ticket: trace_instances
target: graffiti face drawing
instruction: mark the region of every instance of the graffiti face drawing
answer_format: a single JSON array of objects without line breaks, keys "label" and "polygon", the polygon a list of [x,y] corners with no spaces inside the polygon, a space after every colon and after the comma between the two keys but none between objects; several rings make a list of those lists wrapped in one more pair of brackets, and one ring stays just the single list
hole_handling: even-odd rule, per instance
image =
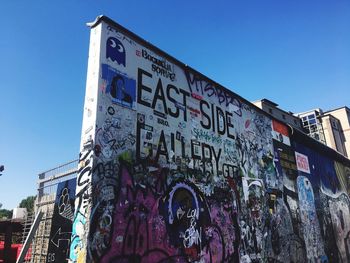
[{"label": "graffiti face drawing", "polygon": [[113,37],[109,37],[107,40],[106,47],[106,56],[107,60],[108,58],[112,60],[113,61],[115,61],[120,65],[126,66],[126,58],[125,49],[122,43],[117,39]]},{"label": "graffiti face drawing", "polygon": [[298,176],[297,181],[299,201],[301,222],[303,222],[303,226],[304,238],[307,250],[307,256],[309,260],[321,258],[324,254],[324,250],[320,232],[319,223],[316,212],[314,201],[314,195],[311,183],[306,177],[302,176]]}]

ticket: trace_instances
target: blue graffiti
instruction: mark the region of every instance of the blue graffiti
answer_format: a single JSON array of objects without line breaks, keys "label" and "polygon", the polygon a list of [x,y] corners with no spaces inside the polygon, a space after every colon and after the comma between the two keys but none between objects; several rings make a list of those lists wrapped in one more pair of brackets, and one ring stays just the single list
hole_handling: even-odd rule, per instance
[{"label": "blue graffiti", "polygon": [[102,64],[102,78],[107,81],[106,93],[111,95],[113,103],[120,104],[126,107],[131,108],[135,105],[136,93],[136,81],[130,78],[124,74],[118,71],[106,64]]},{"label": "blue graffiti", "polygon": [[107,60],[109,57],[112,61],[116,61],[119,65],[124,65],[125,68],[126,64],[126,56],[125,49],[122,43],[117,39],[113,37],[109,37],[107,40],[106,47],[106,56]]},{"label": "blue graffiti", "polygon": [[86,223],[86,218],[82,214],[78,212],[74,220],[73,224],[70,248],[70,255],[69,253],[70,262],[77,262],[78,258],[76,257],[79,255],[80,251],[84,250],[82,243],[83,242],[81,234],[83,233],[79,233],[79,230],[84,228],[83,227]]}]

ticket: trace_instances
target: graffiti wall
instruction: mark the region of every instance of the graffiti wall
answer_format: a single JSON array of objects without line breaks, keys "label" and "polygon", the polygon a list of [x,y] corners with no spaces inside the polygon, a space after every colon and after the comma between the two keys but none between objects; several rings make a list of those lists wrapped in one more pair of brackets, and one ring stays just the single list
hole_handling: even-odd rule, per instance
[{"label": "graffiti wall", "polygon": [[[342,165],[298,142],[294,142],[295,151],[298,165],[298,187],[301,180],[305,181],[304,186],[298,188],[299,194],[299,199],[303,204],[301,214],[306,208],[307,212],[301,217],[303,230],[305,237],[306,249],[308,257],[313,259],[320,258],[328,258],[330,262],[350,262],[349,251],[350,245],[349,240],[350,230],[349,226],[350,220],[350,201],[344,181],[345,173],[347,169]],[[304,188],[308,190],[309,194],[299,192],[304,190]]]},{"label": "graffiti wall", "polygon": [[[92,25],[87,86],[84,114],[80,160],[70,252],[70,262],[283,262],[331,261],[332,255],[327,252],[337,253],[337,258],[348,259],[348,243],[342,241],[348,238],[349,212],[343,211],[348,205],[348,195],[342,191],[344,183],[337,181],[338,173],[344,175],[348,169],[341,165],[323,176],[312,174],[310,165],[302,161],[311,154],[292,144],[288,128],[283,124],[273,120],[245,100],[177,61],[106,18],[102,18]],[[331,240],[324,241],[328,231],[332,231],[333,240],[339,250],[331,248]],[[326,202],[326,214],[320,214],[321,202]]]},{"label": "graffiti wall", "polygon": [[47,263],[51,263],[55,262],[60,263],[68,262],[69,256],[69,252],[72,230],[72,225],[74,213],[74,204],[76,188],[76,179],[71,179],[66,181],[60,182],[57,186],[56,196],[53,214],[52,215],[52,219],[50,235],[47,255],[46,260]]}]

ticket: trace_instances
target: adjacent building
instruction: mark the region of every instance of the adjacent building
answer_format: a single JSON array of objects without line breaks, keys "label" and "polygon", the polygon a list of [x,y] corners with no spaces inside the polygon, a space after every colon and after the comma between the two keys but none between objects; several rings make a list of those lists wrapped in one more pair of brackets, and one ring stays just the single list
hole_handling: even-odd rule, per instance
[{"label": "adjacent building", "polygon": [[294,115],[293,112],[288,112],[283,110],[278,107],[279,105],[272,101],[264,98],[264,99],[259,100],[252,102],[254,105],[260,108],[264,111],[268,113],[278,120],[279,120],[297,129],[302,130],[302,128],[301,121],[299,117]]},{"label": "adjacent building", "polygon": [[[322,117],[322,121],[326,124],[322,126],[324,126],[325,134],[331,130],[333,131],[336,145],[339,149],[338,151],[342,153],[342,150],[344,155],[349,157],[350,153],[350,109],[345,106],[336,109],[324,112],[324,114]],[[327,144],[328,146],[328,141]]]},{"label": "adjacent building", "polygon": [[321,109],[317,108],[318,109],[315,109],[300,113],[296,114],[301,120],[304,131],[306,133],[311,137],[327,145],[321,119],[322,118],[319,117],[323,115],[323,111]]},{"label": "adjacent building", "polygon": [[[301,118],[303,127],[305,132],[311,137],[323,143],[337,151],[343,155],[348,157],[349,150],[346,149],[346,141],[349,145],[350,138],[349,119],[349,110],[346,106],[338,109],[325,112],[318,108],[306,112],[295,114]],[[345,133],[348,129],[347,139]],[[348,128],[344,129],[343,126]]]},{"label": "adjacent building", "polygon": [[291,126],[292,127],[302,131],[314,139],[337,151],[348,158],[350,152],[350,109],[346,106],[325,112],[319,108],[314,109],[304,112],[295,114],[289,111],[288,112],[279,108],[277,104],[267,99],[261,99],[252,103],[271,115],[275,118]]}]

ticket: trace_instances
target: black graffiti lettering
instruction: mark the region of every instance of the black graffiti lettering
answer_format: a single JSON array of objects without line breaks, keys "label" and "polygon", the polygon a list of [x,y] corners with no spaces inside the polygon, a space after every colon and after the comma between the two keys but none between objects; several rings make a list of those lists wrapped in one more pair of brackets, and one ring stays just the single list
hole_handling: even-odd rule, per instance
[{"label": "black graffiti lettering", "polygon": [[233,165],[225,163],[224,163],[222,167],[223,174],[225,178],[235,178],[237,167]]},{"label": "black graffiti lettering", "polygon": [[175,79],[174,67],[170,64],[164,59],[160,58],[156,58],[156,57],[148,53],[146,50],[142,49],[142,57],[152,62],[152,68],[151,66],[152,71],[156,73],[156,74],[169,79],[172,81],[176,80]]},{"label": "black graffiti lettering", "polygon": [[165,119],[158,118],[157,121],[159,124],[169,127],[169,125],[168,121],[164,120]]},{"label": "black graffiti lettering", "polygon": [[206,94],[210,97],[213,97],[211,96],[216,95],[216,91],[214,87],[211,83],[206,83],[204,90],[204,91],[208,93]]},{"label": "black graffiti lettering", "polygon": [[[202,94],[200,95],[205,95],[209,97],[215,97],[220,105],[227,107],[231,104],[235,105],[241,103],[234,96],[234,95],[229,92],[228,92],[223,88],[212,82],[208,80],[208,81],[201,77],[197,74],[193,73],[186,69],[185,73],[187,81],[188,86],[192,94],[194,92],[199,92]],[[241,116],[242,115],[241,111],[237,111],[236,113]]]},{"label": "black graffiti lettering", "polygon": [[166,69],[160,67],[154,64],[152,64],[152,71],[156,73],[158,74],[156,75],[160,75],[171,80],[172,81],[176,80],[175,79],[175,73],[173,73]]},{"label": "black graffiti lettering", "polygon": [[[224,113],[221,108],[217,107],[216,108],[217,124],[217,130],[220,135],[224,135],[226,130],[226,122]],[[224,127],[221,127],[222,126]]]},{"label": "black graffiti lettering", "polygon": [[138,100],[137,98],[138,103],[143,105],[147,107],[151,107],[151,104],[148,102],[143,100],[143,91],[150,93],[152,92],[152,90],[151,88],[144,85],[143,84],[143,77],[144,75],[150,78],[152,78],[152,75],[149,73],[139,68],[138,69]]},{"label": "black graffiti lettering", "polygon": [[[79,172],[78,181],[78,186],[81,186],[89,182],[90,180],[90,178],[89,178],[91,174],[91,168],[90,166],[86,166],[88,167],[81,168]],[[85,177],[87,178],[83,181],[81,181],[85,174],[88,174]]]},{"label": "black graffiti lettering", "polygon": [[[203,100],[200,103],[200,112],[203,118],[200,122],[201,126],[205,129],[209,130],[211,129],[214,133],[216,130],[219,135],[224,135],[226,134],[229,138],[234,139],[235,139],[234,135],[232,134],[234,126],[233,123],[233,114],[227,111],[224,112],[220,107],[213,105],[215,104],[210,104]],[[211,116],[209,116],[208,111],[209,109],[211,113]]]},{"label": "black graffiti lettering", "polygon": [[193,159],[201,160],[199,159],[201,159],[201,155],[200,157],[199,152],[200,142],[193,140],[191,140],[191,155]]},{"label": "black graffiti lettering", "polygon": [[222,173],[219,168],[219,162],[221,157],[222,149],[219,149],[217,152],[214,147],[205,143],[202,143],[196,140],[191,140],[191,157],[196,161],[198,161],[194,163],[200,162],[200,166],[202,166],[204,170],[202,171],[204,172],[208,171],[206,167],[207,166],[211,167],[210,172],[212,174],[214,173],[213,158],[215,161],[215,167],[218,174]]},{"label": "black graffiti lettering", "polygon": [[[225,102],[226,98],[225,94],[223,90],[224,89],[218,88],[217,91],[217,96],[220,104],[223,104],[221,103]],[[229,106],[227,104],[227,102],[225,106]]]},{"label": "black graffiti lettering", "polygon": [[225,111],[226,117],[227,130],[227,134],[228,138],[233,139],[234,141],[235,137],[231,132],[233,132],[230,130],[234,128],[232,117],[233,117],[232,113]]},{"label": "black graffiti lettering", "polygon": [[[177,118],[179,115],[179,105],[182,105],[183,111],[183,120],[187,122],[187,110],[186,112],[187,104],[187,98],[190,97],[190,93],[182,89],[179,89],[173,85],[167,85],[166,90],[166,97],[163,87],[162,81],[159,77],[155,90],[155,93],[153,94],[152,103],[147,102],[143,96],[144,92],[151,93],[147,95],[152,97],[152,88],[144,85],[143,82],[143,75],[152,78],[152,74],[149,73],[139,68],[138,73],[138,103],[155,110],[158,102],[160,102],[164,111],[164,114],[168,114],[173,117]],[[178,102],[171,94],[171,90],[180,95],[182,102]],[[176,109],[175,111],[172,109],[167,107],[167,99],[174,105]]]},{"label": "black graffiti lettering", "polygon": [[165,140],[164,131],[162,131],[159,139],[158,146],[156,154],[156,162],[160,161],[159,160],[160,155],[161,155],[165,156],[167,161],[169,161],[168,151],[167,149],[167,145]]},{"label": "black graffiti lettering", "polygon": [[202,159],[206,160],[210,160],[210,162],[212,158],[212,154],[210,145],[203,143],[202,144]]},{"label": "black graffiti lettering", "polygon": [[[192,93],[196,91],[197,92],[201,92],[199,93],[203,94],[203,90],[202,83],[199,77],[195,75],[190,73],[189,71],[185,71],[186,77],[188,84],[188,86],[191,92]],[[195,88],[195,90],[192,89]]]},{"label": "black graffiti lettering", "polygon": [[86,165],[89,163],[90,159],[89,159],[91,152],[91,150],[87,150],[89,151],[85,151],[87,152],[82,156],[81,152],[80,154],[79,163],[84,162],[85,162],[85,166]]},{"label": "black graffiti lettering", "polygon": [[147,51],[143,49],[142,52],[142,57],[161,67],[166,70],[171,70],[171,65],[167,63],[165,59],[159,59],[149,54],[148,53]]},{"label": "black graffiti lettering", "polygon": [[161,101],[163,105],[163,109],[166,115],[167,113],[168,115],[167,108],[167,107],[162,84],[161,79],[159,79],[156,87],[155,94],[153,98],[152,104],[152,108],[155,109],[157,104],[158,100],[162,100]]},{"label": "black graffiti lettering", "polygon": [[214,133],[215,131],[215,116],[214,111],[215,113],[214,104],[211,104],[211,109],[212,117],[211,115],[212,119],[212,129]]},{"label": "black graffiti lettering", "polygon": [[200,124],[201,124],[203,128],[208,129],[210,129],[211,125],[211,121],[209,116],[205,111],[203,105],[204,105],[209,109],[210,107],[208,103],[206,101],[202,100],[200,102],[200,110],[203,117],[207,120],[206,122],[207,124],[204,123],[202,119],[200,122]]},{"label": "black graffiti lettering", "polygon": [[216,153],[214,148],[215,147],[211,146],[211,151],[213,154],[215,161],[216,166],[216,170],[219,171],[219,162],[222,150],[221,147],[218,152],[219,153]]},{"label": "black graffiti lettering", "polygon": [[[171,90],[174,90],[176,94],[179,94],[179,90],[173,85],[169,84],[168,86],[167,84],[167,96],[170,102],[172,102],[174,105],[175,106],[177,101],[171,96]],[[179,117],[179,110],[176,106],[175,108],[175,112],[170,108],[168,108],[168,111],[169,115],[175,118]]]},{"label": "black graffiti lettering", "polygon": [[[190,93],[184,90],[180,89],[180,93],[183,95],[183,99],[182,103],[184,106],[186,110],[187,107],[187,97],[190,97]],[[187,121],[187,112],[185,109],[183,112],[184,116],[183,114],[183,120],[186,121]]]}]

